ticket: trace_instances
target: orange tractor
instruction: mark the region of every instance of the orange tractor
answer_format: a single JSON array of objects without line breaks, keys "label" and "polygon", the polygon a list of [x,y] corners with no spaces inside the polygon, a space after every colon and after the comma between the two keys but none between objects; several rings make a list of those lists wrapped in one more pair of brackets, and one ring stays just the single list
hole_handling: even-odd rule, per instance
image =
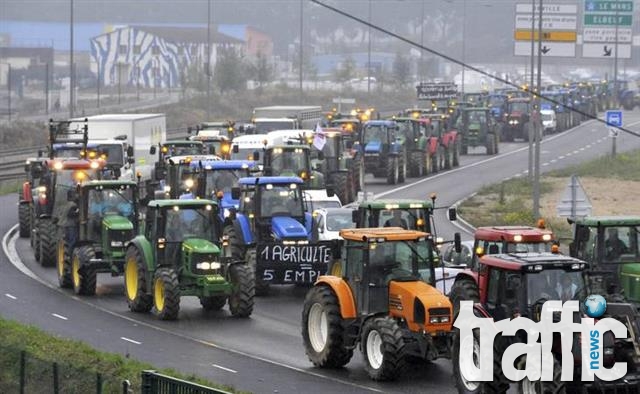
[{"label": "orange tractor", "polygon": [[302,318],[302,335],[307,356],[314,365],[323,368],[340,368],[350,361],[355,347],[360,343],[367,372],[373,380],[393,380],[401,374],[410,356],[429,360],[451,357],[450,348],[452,337],[452,306],[448,299],[435,288],[434,256],[435,247],[431,236],[427,233],[393,227],[340,230],[340,235],[344,240],[340,258],[330,267],[330,275],[321,276],[305,297]]}]

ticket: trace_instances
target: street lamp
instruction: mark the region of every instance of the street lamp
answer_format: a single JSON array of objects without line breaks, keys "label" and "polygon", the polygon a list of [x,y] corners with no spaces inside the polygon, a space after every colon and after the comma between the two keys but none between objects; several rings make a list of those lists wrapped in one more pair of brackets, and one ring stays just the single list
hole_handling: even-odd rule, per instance
[{"label": "street lamp", "polygon": [[69,88],[70,88],[69,95],[70,99],[69,110],[70,118],[74,118],[74,87],[75,83],[74,78],[75,69],[74,64],[74,1],[70,0],[70,73]]},{"label": "street lamp", "polygon": [[[211,0],[208,0],[207,5],[207,55],[206,68],[207,90],[207,109],[206,107],[207,121],[211,120],[210,119],[211,95],[211,72],[210,68],[211,56]],[[155,87],[154,89],[154,99],[155,97]]]},{"label": "street lamp", "polygon": [[370,98],[371,82],[371,44],[372,46],[371,37],[371,30],[372,6],[371,0],[368,0],[368,20],[369,24],[368,29],[368,46],[367,69],[367,93]]}]

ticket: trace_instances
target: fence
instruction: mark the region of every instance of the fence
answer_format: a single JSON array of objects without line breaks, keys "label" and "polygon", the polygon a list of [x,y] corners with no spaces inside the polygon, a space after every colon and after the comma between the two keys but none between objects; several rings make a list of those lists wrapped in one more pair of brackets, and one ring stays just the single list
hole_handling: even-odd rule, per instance
[{"label": "fence", "polygon": [[174,378],[151,371],[142,371],[142,394],[229,394],[228,392],[211,388],[193,383]]}]

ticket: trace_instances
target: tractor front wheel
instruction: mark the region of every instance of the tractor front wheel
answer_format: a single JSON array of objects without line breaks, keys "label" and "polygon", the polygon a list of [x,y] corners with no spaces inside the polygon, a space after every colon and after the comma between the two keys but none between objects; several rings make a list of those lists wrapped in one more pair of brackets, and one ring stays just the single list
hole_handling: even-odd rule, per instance
[{"label": "tractor front wheel", "polygon": [[340,308],[338,300],[332,289],[326,286],[320,285],[310,289],[305,298],[302,315],[302,335],[306,355],[315,366],[323,368],[340,368],[347,364],[353,356],[353,349],[347,346],[345,342],[343,320],[340,313]]},{"label": "tractor front wheel", "polygon": [[178,317],[180,301],[180,293],[178,277],[174,269],[168,268],[160,268],[155,272],[153,287],[153,299],[154,313],[160,320],[174,320]]},{"label": "tractor front wheel", "polygon": [[407,175],[407,167],[406,156],[405,154],[401,154],[398,159],[398,165],[399,169],[398,174],[398,183],[404,183]]},{"label": "tractor front wheel", "polygon": [[141,252],[135,247],[129,247],[127,250],[124,271],[125,293],[129,309],[133,312],[149,312],[152,307],[152,297],[147,292],[147,268]]},{"label": "tractor front wheel", "polygon": [[460,308],[460,301],[472,301],[476,303],[480,301],[479,295],[479,291],[476,282],[469,278],[462,278],[455,281],[453,285],[449,294],[449,297],[453,307],[453,311],[454,319],[458,315]]},{"label": "tractor front wheel", "polygon": [[333,184],[335,189],[336,196],[338,196],[341,202],[345,204],[350,202],[348,176],[348,172],[337,172],[332,175]]},{"label": "tractor front wheel", "polygon": [[228,301],[230,311],[234,317],[249,317],[252,313],[254,304],[255,286],[255,276],[253,268],[248,263],[237,263],[229,266],[229,280],[233,287],[233,289]]},{"label": "tractor front wheel", "polygon": [[406,365],[405,348],[405,344],[402,331],[395,320],[388,316],[386,317],[378,317],[370,319],[364,326],[362,334],[361,345],[366,371],[373,380],[379,381],[394,380],[402,373]]},{"label": "tractor front wheel", "polygon": [[387,184],[394,185],[398,183],[399,171],[399,165],[397,157],[389,157],[386,168],[386,172]]},{"label": "tractor front wheel", "polygon": [[70,258],[71,247],[64,239],[60,239],[57,245],[56,262],[59,287],[64,288],[71,288],[73,283],[71,277],[70,263],[71,257]]},{"label": "tractor front wheel", "polygon": [[423,153],[420,151],[412,151],[410,154],[410,160],[408,164],[409,176],[414,177],[421,177],[425,175],[425,165],[423,161]]},{"label": "tractor front wheel", "polygon": [[257,257],[256,250],[252,248],[247,251],[245,255],[245,261],[248,266],[253,270],[254,274],[254,294],[257,296],[263,296],[269,294],[269,282],[264,281],[262,277],[262,273],[257,273]]},{"label": "tractor front wheel", "polygon": [[[493,346],[493,379],[490,381],[472,381],[467,378],[473,369],[478,368],[483,359],[480,358],[480,343],[478,330],[474,330],[473,335],[462,338],[458,329],[454,329],[452,356],[453,372],[456,385],[459,393],[470,394],[494,394],[505,393],[509,389],[509,385],[502,371],[501,361],[502,357],[502,353],[500,349],[501,338],[495,338]],[[465,356],[471,353],[471,358]]]},{"label": "tractor front wheel", "polygon": [[92,246],[81,246],[73,250],[71,261],[71,275],[74,292],[79,295],[95,295],[96,289],[97,274],[95,270],[92,266],[91,260],[95,258],[95,252]]},{"label": "tractor front wheel", "polygon": [[227,225],[223,230],[223,235],[228,237],[230,252],[231,250],[231,257],[236,260],[242,260],[244,256],[243,248],[242,248],[239,237],[233,225]]},{"label": "tractor front wheel", "polygon": [[486,151],[487,155],[493,155],[496,153],[494,149],[495,147],[495,135],[493,134],[488,134],[486,138]]},{"label": "tractor front wheel", "polygon": [[19,237],[24,238],[28,238],[31,230],[30,227],[30,208],[29,204],[23,203],[18,205],[19,229]]},{"label": "tractor front wheel", "polygon": [[227,296],[210,296],[208,297],[200,297],[200,303],[203,308],[208,311],[220,310],[224,307],[227,302]]},{"label": "tractor front wheel", "polygon": [[57,242],[57,237],[58,231],[57,227],[50,218],[40,220],[40,225],[38,230],[39,234],[39,246],[40,264],[45,267],[55,266],[55,261]]},{"label": "tractor front wheel", "polygon": [[554,359],[553,368],[553,381],[531,381],[526,377],[519,383],[519,393],[524,394],[563,394],[567,392],[566,384],[567,383],[561,380],[562,367],[558,360]]}]

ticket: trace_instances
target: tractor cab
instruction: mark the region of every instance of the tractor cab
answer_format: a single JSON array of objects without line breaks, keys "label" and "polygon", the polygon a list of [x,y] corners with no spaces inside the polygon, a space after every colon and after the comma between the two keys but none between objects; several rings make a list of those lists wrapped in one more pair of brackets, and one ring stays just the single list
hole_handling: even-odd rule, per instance
[{"label": "tractor cab", "polygon": [[349,205],[354,208],[353,215],[353,221],[358,228],[400,227],[409,230],[431,232],[432,226],[433,202],[428,200],[390,199],[376,199],[376,200],[357,202]]},{"label": "tractor cab", "polygon": [[571,255],[589,262],[592,271],[589,275],[594,284],[600,284],[597,294],[608,295],[624,294],[625,298],[635,303],[640,303],[640,290],[637,285],[637,278],[640,273],[640,217],[636,216],[598,216],[577,219],[574,223],[574,237],[569,249]]},{"label": "tractor cab", "polygon": [[407,363],[410,356],[428,360],[450,357],[451,330],[453,321],[451,305],[447,298],[435,288],[434,262],[433,258],[435,247],[428,233],[392,227],[380,228],[344,229],[339,232],[344,241],[340,260],[333,265],[328,276],[321,276],[306,296],[303,310],[302,329],[306,354],[314,365],[321,367],[339,367],[348,363],[358,345],[362,351],[367,373],[373,380],[389,380],[397,378]]},{"label": "tractor cab", "polygon": [[362,127],[362,123],[359,118],[351,117],[346,118],[334,118],[328,121],[328,126],[331,128],[337,128],[341,129],[344,133],[352,135],[352,141],[358,141],[359,137]]},{"label": "tractor cab", "polygon": [[314,170],[311,166],[311,152],[310,145],[312,141],[313,132],[310,130],[277,130],[268,133],[264,143],[263,154],[263,175],[270,176],[299,177],[304,181],[307,188],[324,188],[325,184],[324,175],[320,172]]},{"label": "tractor cab", "polygon": [[224,159],[229,159],[231,152],[231,140],[226,136],[218,134],[219,130],[200,130],[197,135],[188,137],[190,141],[201,141],[205,148],[205,153],[212,155],[216,155]]},{"label": "tractor cab", "polygon": [[470,147],[482,146],[486,148],[486,153],[490,155],[498,153],[498,131],[497,126],[489,108],[479,107],[468,107],[460,110],[460,114],[456,122],[455,128],[462,134],[462,154],[467,154]]},{"label": "tractor cab", "polygon": [[313,168],[323,174],[326,183],[332,185],[340,200],[346,202],[353,201],[360,189],[360,183],[359,166],[356,161],[357,155],[353,145],[352,134],[338,128],[325,128],[317,138],[321,138],[323,142],[321,146],[316,144],[311,152],[312,158]]},{"label": "tractor cab", "polygon": [[507,97],[505,94],[493,93],[488,95],[485,101],[485,105],[489,108],[491,113],[495,120],[499,122],[503,120],[503,115],[506,111]]},{"label": "tractor cab", "polygon": [[230,160],[251,160],[256,161],[260,160],[260,153],[264,147],[264,142],[267,138],[267,134],[248,134],[235,137],[232,141],[231,146],[231,151]]},{"label": "tractor cab", "polygon": [[196,167],[202,162],[220,161],[221,160],[218,156],[208,155],[198,155],[194,156],[175,156],[168,158],[166,162],[157,162],[155,170],[155,179],[159,182],[158,188],[154,193],[155,199],[171,198],[176,199],[187,194],[195,195],[197,187]]},{"label": "tractor cab", "polygon": [[476,229],[474,236],[474,256],[472,260],[472,267],[477,268],[478,260],[481,256],[488,255],[514,253],[530,253],[551,252],[555,243],[555,238],[552,231],[540,227],[520,226],[494,226],[492,227],[480,227]]},{"label": "tractor cab", "polygon": [[364,173],[371,173],[376,177],[385,177],[388,184],[404,183],[407,171],[407,154],[402,136],[399,133],[397,123],[391,120],[376,120],[374,121],[369,121],[364,124],[359,143],[361,152],[364,156]]},{"label": "tractor cab", "polygon": [[[158,155],[158,162],[163,163],[170,158],[174,156],[189,156],[202,155],[206,153],[205,147],[202,141],[178,140],[170,140],[159,144]],[[150,149],[150,154],[156,154],[156,147],[153,145]]]}]

